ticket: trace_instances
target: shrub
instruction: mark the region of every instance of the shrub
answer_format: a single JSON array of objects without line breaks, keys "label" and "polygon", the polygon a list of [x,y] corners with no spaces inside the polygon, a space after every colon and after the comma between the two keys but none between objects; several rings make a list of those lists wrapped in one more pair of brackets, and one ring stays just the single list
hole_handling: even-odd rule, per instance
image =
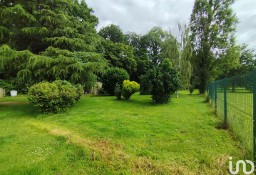
[{"label": "shrub", "polygon": [[13,86],[12,85],[9,81],[3,80],[0,79],[0,88],[2,88],[6,91],[4,92],[9,95],[11,90],[13,90]]},{"label": "shrub", "polygon": [[47,82],[43,82],[33,85],[29,90],[28,96],[33,105],[39,109],[40,111],[48,113],[48,112],[53,113],[57,113],[62,111],[73,105],[78,100],[79,100],[82,94],[81,87],[78,86],[76,87],[70,84],[69,82],[65,81],[58,80],[52,83]]},{"label": "shrub", "polygon": [[150,78],[148,74],[144,75],[141,75],[140,78],[140,94],[143,95],[151,95],[152,87],[151,88]]},{"label": "shrub", "polygon": [[126,100],[130,99],[130,98],[134,93],[139,91],[140,87],[140,86],[137,82],[133,81],[125,80],[123,82],[122,93],[122,95]]},{"label": "shrub", "polygon": [[117,84],[115,88],[115,95],[117,98],[117,100],[121,100],[122,92],[122,90],[121,85]]},{"label": "shrub", "polygon": [[170,101],[171,95],[176,92],[179,86],[178,76],[176,70],[172,68],[172,64],[171,63],[168,59],[164,59],[164,61],[162,62],[157,66],[149,72],[149,76],[151,77],[152,91],[151,91],[153,102],[158,103],[167,103]]},{"label": "shrub", "polygon": [[189,87],[189,91],[191,95],[192,95],[195,89],[195,86],[194,85],[190,85]]},{"label": "shrub", "polygon": [[116,85],[120,85],[122,86],[123,81],[129,79],[129,75],[126,70],[120,68],[112,67],[113,68],[109,68],[105,73],[102,78],[103,88],[109,95],[115,95],[115,89]]}]

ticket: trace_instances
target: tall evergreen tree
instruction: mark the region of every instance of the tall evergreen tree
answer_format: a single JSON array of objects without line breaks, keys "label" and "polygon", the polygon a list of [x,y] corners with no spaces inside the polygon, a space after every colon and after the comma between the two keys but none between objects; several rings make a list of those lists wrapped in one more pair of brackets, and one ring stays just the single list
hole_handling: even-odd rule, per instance
[{"label": "tall evergreen tree", "polygon": [[5,0],[0,2],[0,38],[1,36],[0,45],[1,45],[0,52],[1,63],[0,65],[1,73],[0,77],[7,79],[14,78],[18,78],[26,81],[31,80],[31,83],[41,80],[46,80],[65,79],[75,83],[90,84],[96,79],[96,73],[100,71],[105,64],[103,57],[96,53],[96,47],[100,40],[95,28],[99,20],[92,14],[92,9],[88,8],[84,0],[80,1],[76,0],[33,0],[29,1],[19,0]]},{"label": "tall evergreen tree", "polygon": [[[219,58],[224,58],[228,59],[229,57],[222,56],[228,53],[229,48],[235,47],[235,42],[234,33],[237,20],[233,11],[231,7],[235,0],[196,0],[194,6],[190,21],[191,34],[191,38],[194,51],[194,60],[193,64],[194,68],[194,72],[198,79],[199,86],[199,90],[201,94],[205,92],[207,84],[213,79],[217,77],[221,72],[222,70],[217,69],[222,62]],[[238,60],[229,60],[235,63],[230,65],[236,65]],[[227,60],[224,61],[227,62]]]}]

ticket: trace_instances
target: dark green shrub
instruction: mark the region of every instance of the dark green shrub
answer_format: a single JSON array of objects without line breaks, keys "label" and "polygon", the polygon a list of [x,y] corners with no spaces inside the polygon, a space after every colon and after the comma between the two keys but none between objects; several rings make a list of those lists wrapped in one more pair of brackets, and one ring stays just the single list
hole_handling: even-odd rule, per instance
[{"label": "dark green shrub", "polygon": [[5,91],[6,95],[9,95],[11,90],[13,90],[13,86],[12,85],[9,81],[3,80],[0,79],[0,88],[3,88]]},{"label": "dark green shrub", "polygon": [[126,100],[130,99],[130,98],[134,93],[139,91],[140,87],[140,85],[136,82],[134,81],[124,80],[122,90],[122,95]]},{"label": "dark green shrub", "polygon": [[116,85],[120,85],[122,86],[123,81],[129,79],[129,75],[126,70],[120,68],[114,67],[110,68],[105,72],[105,73],[102,78],[103,88],[109,95],[115,95],[115,89]]},{"label": "dark green shrub", "polygon": [[151,88],[150,78],[148,74],[144,75],[141,75],[140,78],[140,94],[143,95],[151,95],[152,87]]},{"label": "dark green shrub", "polygon": [[121,85],[117,84],[115,88],[115,95],[117,98],[117,100],[121,100],[122,92],[122,90]]},{"label": "dark green shrub", "polygon": [[190,94],[192,95],[195,89],[195,86],[194,85],[190,85],[189,90]]},{"label": "dark green shrub", "polygon": [[40,111],[48,113],[48,112],[53,113],[57,113],[62,111],[73,105],[81,97],[82,93],[81,94],[81,89],[74,86],[69,83],[70,82],[58,80],[52,83],[47,82],[43,82],[33,85],[29,90],[28,96],[33,105],[39,109]]},{"label": "dark green shrub", "polygon": [[158,103],[167,103],[170,101],[171,95],[177,91],[179,86],[178,76],[176,70],[172,68],[172,65],[169,59],[164,59],[164,61],[162,62],[157,66],[149,72],[151,79],[150,81],[152,85],[152,91],[151,91],[153,102]]}]

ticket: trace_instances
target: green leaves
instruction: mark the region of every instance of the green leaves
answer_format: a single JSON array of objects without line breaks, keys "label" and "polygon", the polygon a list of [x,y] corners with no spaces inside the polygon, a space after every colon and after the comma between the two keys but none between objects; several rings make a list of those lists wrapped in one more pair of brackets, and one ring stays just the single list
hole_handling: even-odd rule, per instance
[{"label": "green leaves", "polygon": [[18,51],[12,50],[9,46],[5,45],[0,48],[0,54],[3,58],[0,63],[0,69],[4,71],[6,77],[4,78],[16,77],[27,83],[34,83],[39,82],[44,80],[53,81],[57,79],[63,79],[68,80],[73,83],[88,84],[92,85],[96,79],[96,73],[102,72],[105,66],[106,66],[106,62],[102,56],[98,54],[94,53],[80,52],[79,53],[66,51],[58,49],[53,48],[49,48],[48,52],[44,53],[44,56],[40,55],[36,55],[28,51]]},{"label": "green leaves", "polygon": [[57,80],[52,83],[47,82],[43,82],[33,85],[29,90],[29,94],[28,92],[29,99],[35,107],[37,107],[41,112],[50,113],[56,113],[61,112],[69,107],[73,106],[76,101],[80,99],[80,98],[83,93],[81,93],[81,87],[76,87],[68,83],[70,82]]},{"label": "green leaves", "polygon": [[170,101],[171,95],[176,91],[178,90],[179,86],[179,79],[178,75],[176,71],[172,66],[172,64],[169,59],[164,59],[161,63],[150,70],[142,78],[143,81],[141,83],[142,89],[142,93],[151,93],[153,102],[162,104],[171,102]]},{"label": "green leaves", "polygon": [[110,67],[112,68],[107,69],[105,73],[104,73],[102,78],[103,88],[109,95],[115,95],[115,87],[119,85],[120,86],[122,86],[124,80],[128,80],[130,79],[129,74],[123,69],[114,67]]},{"label": "green leaves", "polygon": [[130,98],[134,93],[139,91],[140,87],[140,86],[137,82],[133,81],[125,80],[123,82],[122,91],[122,95],[126,100],[130,99]]},{"label": "green leaves", "polygon": [[[235,15],[232,10],[231,5],[235,2],[232,0],[196,0],[194,6],[193,12],[191,16],[190,24],[191,32],[191,38],[194,51],[194,73],[199,81],[199,87],[200,93],[204,93],[206,89],[207,84],[211,79],[215,79],[219,75],[226,70],[219,69],[218,66],[220,61],[224,63],[230,57],[225,55],[230,55],[230,49],[235,47],[234,37],[234,33],[236,26],[237,20]],[[233,64],[227,68],[236,67],[236,64]],[[219,59],[224,58],[226,59]]]},{"label": "green leaves", "polygon": [[1,9],[0,14],[0,78],[7,79],[17,79],[28,86],[41,81],[53,81],[57,79],[63,79],[68,80],[73,83],[79,83],[90,88],[97,79],[97,74],[103,71],[107,63],[101,54],[96,54],[96,47],[99,41],[99,37],[95,28],[97,24],[98,20],[92,13],[92,9],[88,8],[84,0],[82,2],[71,0],[47,0],[45,1],[15,1],[10,4],[8,3],[0,2]]},{"label": "green leaves", "polygon": [[99,38],[96,32],[97,18],[91,14],[92,10],[88,8],[85,2],[81,2],[70,0],[47,1],[42,2],[40,1],[18,1],[9,6],[5,6],[5,2],[1,7],[0,18],[0,38],[6,43],[2,43],[12,45],[14,49],[21,50],[29,50],[36,54],[43,52],[49,47],[51,46],[72,51],[95,51],[96,46]]}]

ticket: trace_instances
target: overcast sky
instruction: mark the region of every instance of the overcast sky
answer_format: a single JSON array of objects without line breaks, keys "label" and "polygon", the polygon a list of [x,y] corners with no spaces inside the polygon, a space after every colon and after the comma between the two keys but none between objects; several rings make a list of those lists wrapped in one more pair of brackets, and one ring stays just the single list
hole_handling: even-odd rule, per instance
[{"label": "overcast sky", "polygon": [[[99,19],[100,22],[98,28],[106,26],[110,24],[115,24],[121,27],[124,32],[135,32],[139,34],[144,34],[154,26],[160,26],[166,30],[170,30],[176,36],[178,32],[178,28],[177,26],[178,22],[184,23],[188,23],[193,8],[194,0],[86,0],[87,4],[93,9],[95,14]],[[240,43],[245,43],[249,44],[250,48],[256,49],[256,0],[237,0],[233,7],[234,10],[238,17],[240,22],[237,27],[237,41]]]}]

